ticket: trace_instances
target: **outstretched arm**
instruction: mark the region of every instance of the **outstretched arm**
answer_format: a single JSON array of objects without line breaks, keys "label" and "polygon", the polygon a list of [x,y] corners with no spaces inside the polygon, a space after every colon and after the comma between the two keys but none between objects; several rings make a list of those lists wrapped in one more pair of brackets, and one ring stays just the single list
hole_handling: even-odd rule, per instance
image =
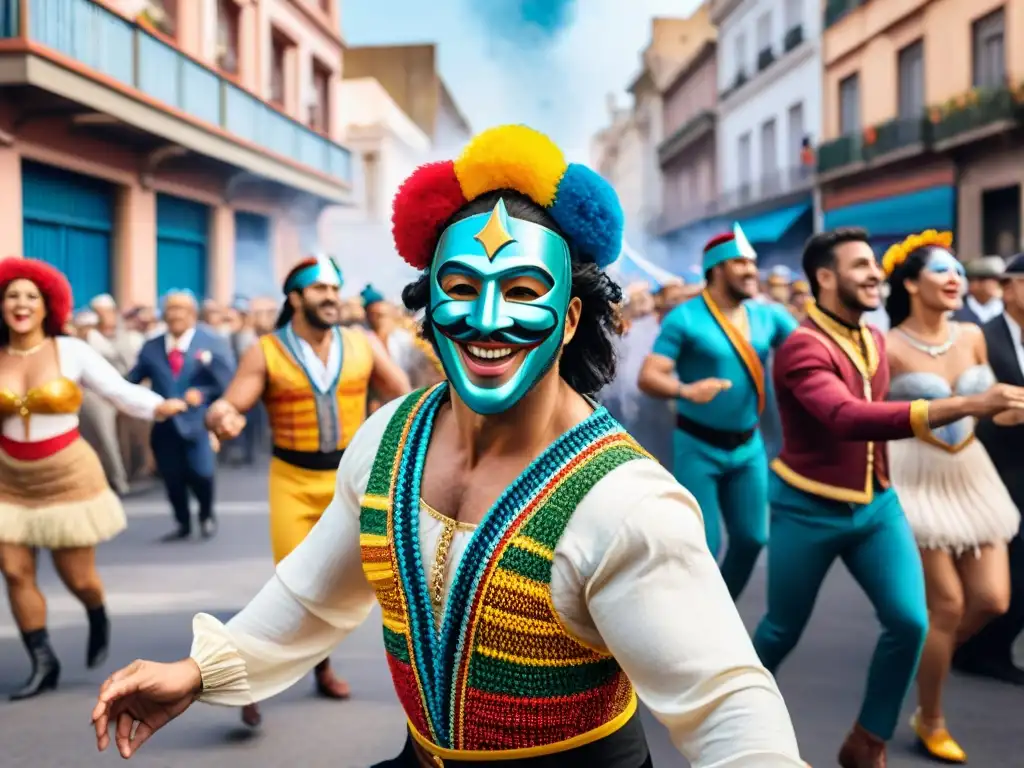
[{"label": "outstretched arm", "polygon": [[278,565],[276,573],[250,603],[225,625],[209,614],[198,614],[193,621],[194,640],[191,655],[201,671],[203,689],[199,700],[214,704],[240,706],[271,697],[291,686],[328,655],[332,649],[367,618],[375,599],[373,590],[363,574],[359,541],[360,479],[374,449],[373,436],[360,440],[358,434],[339,466],[334,498],[317,524],[298,547]]},{"label": "outstretched arm", "polygon": [[[964,397],[958,396],[936,400],[917,400],[910,402],[878,402],[859,399],[852,394],[832,364],[826,341],[817,337],[814,332],[800,329],[777,352],[774,375],[779,386],[790,390],[808,412],[834,434],[843,440],[882,441],[929,435],[932,428],[940,427],[966,417],[984,417],[1011,408],[1024,409],[1024,388],[998,386],[986,393]],[[880,365],[888,365],[884,347],[880,352]]]},{"label": "outstretched arm", "polygon": [[[915,428],[928,428],[928,402],[923,400],[911,402],[874,402],[855,397],[841,377],[831,358],[825,340],[817,338],[812,331],[801,330],[793,335],[776,353],[774,373],[779,389],[787,389],[796,397],[807,411],[835,436],[843,440],[866,441],[896,440],[911,437],[915,434]],[[888,365],[883,353],[879,365]]]},{"label": "outstretched arm", "polygon": [[757,765],[778,768],[804,766],[787,708],[771,674],[762,666],[705,541],[700,510],[691,495],[667,478],[654,492],[645,496],[620,526],[585,588],[591,618],[605,644],[632,682],[639,697],[670,733],[674,744],[695,768]]},{"label": "outstretched arm", "polygon": [[231,380],[220,399],[228,404],[239,413],[245,413],[255,406],[263,396],[266,380],[266,359],[261,345],[258,343],[253,345],[245,352]]},{"label": "outstretched arm", "polygon": [[645,359],[638,377],[637,385],[640,390],[649,396],[664,399],[673,399],[681,396],[682,385],[675,371],[676,362],[683,353],[687,344],[687,329],[678,308],[669,313],[663,320],[660,332],[650,353]]},{"label": "outstretched arm", "polygon": [[119,411],[133,417],[151,421],[156,417],[157,408],[164,402],[164,398],[149,389],[127,380],[98,352],[82,340],[63,337],[59,340],[62,370],[66,375],[70,375],[72,370],[77,373],[83,385],[101,396],[108,401]]}]

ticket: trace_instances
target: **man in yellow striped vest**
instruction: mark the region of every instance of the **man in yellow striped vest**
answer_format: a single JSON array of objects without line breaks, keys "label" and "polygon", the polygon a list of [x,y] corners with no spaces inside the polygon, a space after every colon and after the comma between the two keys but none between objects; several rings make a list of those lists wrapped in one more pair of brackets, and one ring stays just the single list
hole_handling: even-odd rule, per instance
[{"label": "man in yellow striped vest", "polygon": [[[221,440],[235,437],[245,425],[243,414],[263,400],[269,415],[273,446],[269,474],[270,533],[275,564],[281,561],[305,538],[330,502],[334,492],[336,473],[344,450],[365,418],[367,393],[371,385],[389,399],[409,392],[409,379],[391,359],[378,339],[360,329],[339,327],[342,273],[330,257],[320,256],[304,260],[291,270],[284,283],[286,299],[274,332],[264,336],[246,353],[228,390],[208,410],[207,425]],[[315,668],[318,693],[331,698],[348,698],[348,685],[333,674],[327,657]],[[255,727],[260,721],[259,709],[253,704],[243,710],[243,721]]]}]

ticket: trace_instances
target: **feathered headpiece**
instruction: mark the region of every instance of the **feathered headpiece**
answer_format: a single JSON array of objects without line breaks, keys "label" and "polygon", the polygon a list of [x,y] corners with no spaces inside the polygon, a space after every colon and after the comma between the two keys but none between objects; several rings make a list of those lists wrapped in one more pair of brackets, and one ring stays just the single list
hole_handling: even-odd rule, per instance
[{"label": "feathered headpiece", "polygon": [[901,242],[890,246],[884,254],[882,262],[883,271],[887,277],[891,276],[897,267],[903,264],[909,255],[920,248],[928,246],[936,246],[948,249],[952,247],[953,239],[953,232],[940,232],[931,228],[919,234],[910,235]]},{"label": "feathered headpiece", "polygon": [[578,258],[605,268],[617,259],[621,250],[624,218],[617,194],[602,177],[583,165],[567,162],[558,147],[545,135],[523,125],[509,125],[490,129],[476,136],[455,161],[437,162],[421,166],[400,187],[394,201],[392,221],[394,242],[399,255],[414,268],[424,270],[430,265],[444,223],[469,202],[487,193],[503,189],[518,191],[548,211],[568,239]]},{"label": "feathered headpiece", "polygon": [[64,274],[45,262],[29,258],[7,257],[0,261],[0,292],[3,292],[10,283],[21,278],[35,284],[44,298],[47,309],[47,316],[45,322],[46,331],[50,336],[60,334],[71,315],[73,305],[72,290],[69,282]]}]

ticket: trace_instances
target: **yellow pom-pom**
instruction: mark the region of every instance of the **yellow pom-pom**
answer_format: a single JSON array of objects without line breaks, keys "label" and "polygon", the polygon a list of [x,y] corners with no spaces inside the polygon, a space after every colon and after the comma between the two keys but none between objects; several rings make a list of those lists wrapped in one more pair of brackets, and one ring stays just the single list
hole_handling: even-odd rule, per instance
[{"label": "yellow pom-pom", "polygon": [[467,201],[497,189],[513,189],[529,197],[540,206],[548,207],[553,204],[560,181],[566,170],[567,164],[562,152],[547,136],[525,126],[509,125],[486,130],[474,138],[455,162],[455,172]]}]

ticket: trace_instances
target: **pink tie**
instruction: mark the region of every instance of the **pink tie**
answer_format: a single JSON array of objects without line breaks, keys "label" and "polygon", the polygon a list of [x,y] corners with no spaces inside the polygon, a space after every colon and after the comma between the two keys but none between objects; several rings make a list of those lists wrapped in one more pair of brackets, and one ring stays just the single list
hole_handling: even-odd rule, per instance
[{"label": "pink tie", "polygon": [[184,364],[184,353],[179,349],[173,349],[168,354],[168,360],[172,374],[176,379],[180,374]]}]

